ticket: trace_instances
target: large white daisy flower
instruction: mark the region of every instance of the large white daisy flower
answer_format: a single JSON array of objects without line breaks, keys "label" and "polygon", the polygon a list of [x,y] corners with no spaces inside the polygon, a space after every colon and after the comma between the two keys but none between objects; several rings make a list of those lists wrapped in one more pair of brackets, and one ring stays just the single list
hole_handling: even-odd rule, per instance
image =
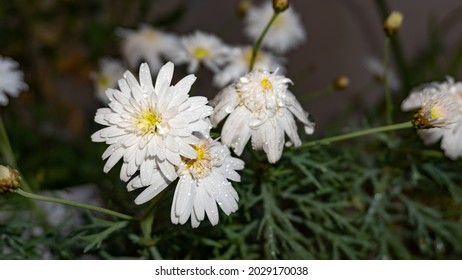
[{"label": "large white daisy flower", "polygon": [[175,85],[171,86],[174,67],[173,63],[169,62],[160,69],[154,86],[148,65],[144,62],[140,67],[140,82],[128,71],[124,74],[124,78],[118,81],[120,90],[108,89],[106,93],[109,99],[109,108],[98,109],[94,121],[108,127],[98,131],[92,135],[92,140],[96,142],[105,142],[110,145],[104,153],[102,157],[107,160],[103,171],[107,172],[123,157],[123,162],[120,174],[122,180],[127,181],[139,168],[141,180],[148,183],[151,178],[153,169],[158,168],[166,180],[173,180],[176,176],[175,166],[182,165],[181,157],[192,159],[197,158],[197,151],[189,145],[198,143],[199,139],[193,135],[193,131],[206,132],[210,130],[210,122],[206,118],[212,113],[212,108],[206,105],[208,101],[206,97],[189,97],[188,93],[196,77],[190,74]]},{"label": "large white daisy flower", "polygon": [[95,86],[95,94],[98,99],[105,104],[109,104],[109,100],[106,94],[106,90],[109,88],[113,88],[117,86],[118,80],[122,78],[125,71],[125,69],[120,61],[115,59],[109,58],[104,58],[99,61],[99,72],[95,72],[91,73],[91,78],[93,79]]},{"label": "large white daisy flower", "polygon": [[[238,195],[228,180],[240,182],[240,175],[234,170],[240,170],[244,168],[244,162],[237,158],[232,157],[228,148],[224,146],[218,141],[212,139],[201,135],[201,141],[192,146],[197,153],[196,159],[181,158],[182,163],[177,169],[177,175],[179,178],[175,191],[171,211],[171,219],[174,224],[184,224],[191,216],[191,221],[192,227],[198,227],[200,222],[204,220],[206,214],[212,225],[216,225],[219,219],[217,203],[225,214],[229,215],[238,209]],[[147,202],[156,196],[161,192],[169,185],[170,181],[166,181],[158,169],[151,170],[152,174],[151,180],[148,187],[136,198],[135,203],[140,204]],[[146,186],[142,182],[140,177],[138,176],[127,184],[127,189],[130,191]]]},{"label": "large white daisy flower", "polygon": [[241,154],[247,142],[251,137],[252,147],[256,150],[263,149],[267,155],[269,163],[275,163],[280,159],[285,141],[285,132],[295,146],[301,146],[301,141],[297,133],[297,127],[293,115],[304,125],[306,134],[312,134],[314,130],[314,123],[308,120],[308,113],[304,111],[295,97],[288,89],[288,85],[292,81],[284,76],[258,69],[249,73],[221,91],[211,103],[215,107],[211,119],[212,125],[216,126],[229,114],[222,128],[221,140],[226,145],[233,148],[237,155]]},{"label": "large white daisy flower", "polygon": [[[248,72],[251,60],[252,54],[252,49],[251,45],[246,47],[234,48],[232,56],[231,55],[230,60],[224,68],[220,71],[215,74],[214,79],[214,84],[220,87],[223,87],[233,82]],[[282,63],[282,59],[274,56],[271,53],[260,50],[257,54],[254,64],[254,69],[260,69],[269,71],[273,71],[277,69],[279,73],[284,73],[284,68],[281,63]]]},{"label": "large white daisy flower", "polygon": [[164,32],[147,25],[142,25],[138,30],[120,29],[117,32],[123,39],[121,46],[121,50],[124,57],[127,61],[130,67],[137,67],[141,61],[146,61],[149,65],[151,71],[158,71],[163,64],[162,57],[170,59],[174,53],[178,50],[178,39],[175,35]]},{"label": "large white daisy flower", "polygon": [[23,79],[23,73],[19,70],[15,69],[20,65],[18,63],[10,58],[0,56],[0,105],[6,105],[9,103],[7,95],[9,95],[12,97],[18,97],[20,92],[28,88]]},{"label": "large white daisy flower", "polygon": [[[454,160],[462,156],[462,82],[455,83],[450,77],[448,81],[440,83],[432,83],[424,85],[413,90],[407,98],[401,103],[401,110],[406,111],[415,110],[421,108],[426,109],[431,126],[433,119],[439,126],[441,126],[441,120],[446,124],[442,127],[437,127],[426,129],[419,129],[418,134],[426,145],[431,145],[441,140],[441,147],[446,156]],[[448,105],[448,99],[453,103]],[[444,94],[444,100],[440,97]],[[437,98],[441,99],[441,102],[435,99]],[[430,106],[430,109],[428,104],[437,106]],[[436,98],[431,97],[436,95]]]},{"label": "large white daisy flower", "polygon": [[[284,52],[302,43],[305,39],[305,32],[299,17],[290,6],[287,10],[279,14],[268,31],[261,45],[271,49],[277,52]],[[247,13],[245,19],[245,32],[248,37],[256,41],[260,36],[274,13],[273,7],[271,1],[267,1],[260,6],[252,7]]]},{"label": "large white daisy flower", "polygon": [[180,63],[181,64],[185,63],[189,64],[187,70],[189,73],[193,73],[197,71],[201,63],[214,72],[219,72],[219,67],[227,62],[232,54],[232,49],[221,42],[219,38],[214,35],[200,31],[196,31],[194,34],[188,35],[181,38],[181,49],[172,59],[176,64]]}]

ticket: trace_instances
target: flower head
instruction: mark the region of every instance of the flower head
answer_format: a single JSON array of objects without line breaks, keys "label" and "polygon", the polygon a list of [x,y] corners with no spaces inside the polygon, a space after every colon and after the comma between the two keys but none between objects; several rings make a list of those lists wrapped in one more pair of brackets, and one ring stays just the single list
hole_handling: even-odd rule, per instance
[{"label": "flower head", "polygon": [[8,166],[6,166],[0,165],[0,192],[10,192],[18,188],[20,184],[21,178],[18,171]]},{"label": "flower head", "polygon": [[[244,168],[244,162],[231,156],[228,148],[222,145],[219,141],[213,140],[210,137],[198,134],[200,141],[196,144],[192,146],[197,152],[197,157],[193,159],[181,157],[181,166],[176,168],[176,173],[179,178],[175,191],[171,211],[171,219],[174,224],[184,224],[190,218],[193,227],[198,227],[200,222],[204,220],[206,214],[212,225],[216,225],[219,219],[217,203],[225,214],[229,215],[238,209],[238,195],[228,180],[236,181],[240,181],[240,175],[234,170],[240,170]],[[161,192],[168,186],[170,182],[165,180],[158,170],[154,168],[152,177],[146,189],[136,198],[135,203],[140,204],[144,203],[153,198]],[[144,187],[139,176],[133,179],[126,187],[130,191]]]},{"label": "flower head", "polygon": [[27,85],[23,81],[23,73],[15,68],[19,67],[17,62],[9,58],[0,56],[0,105],[7,105],[9,101],[8,100],[7,95],[14,97],[18,97],[21,91],[27,89]]},{"label": "flower head", "polygon": [[170,85],[172,80],[174,65],[170,61],[160,69],[155,85],[153,85],[150,71],[147,64],[143,63],[140,68],[140,82],[128,71],[124,74],[124,78],[119,81],[120,90],[108,89],[106,93],[110,101],[109,108],[103,108],[98,110],[95,117],[95,121],[107,127],[91,135],[94,142],[106,142],[109,146],[103,155],[103,159],[108,159],[104,168],[105,173],[109,171],[119,160],[124,159],[119,177],[126,182],[139,169],[142,182],[149,182],[152,176],[151,170],[155,168],[160,169],[162,176],[171,181],[176,177],[175,166],[181,165],[181,157],[193,159],[197,157],[197,152],[190,145],[195,144],[200,140],[192,133],[196,131],[207,133],[210,128],[210,123],[207,118],[213,109],[205,104],[209,101],[204,97],[189,97],[188,93],[196,78],[192,75],[187,76],[174,85]]},{"label": "flower head", "polygon": [[220,67],[229,60],[229,57],[232,53],[230,48],[221,42],[219,38],[211,34],[205,33],[197,30],[195,33],[181,38],[181,50],[172,58],[175,63],[188,63],[188,72],[192,73],[197,71],[200,64],[202,64],[214,72],[218,72]]},{"label": "flower head", "polygon": [[[291,6],[287,10],[279,14],[268,31],[261,45],[271,49],[277,52],[284,52],[302,43],[305,39],[305,32],[298,15],[295,12]],[[261,6],[251,8],[246,15],[245,20],[245,32],[248,37],[256,41],[259,37],[274,13],[273,7],[271,2],[267,1]]]},{"label": "flower head", "polygon": [[99,61],[99,68],[100,68],[98,73],[91,73],[91,77],[95,83],[96,93],[96,97],[105,104],[109,104],[109,100],[106,95],[106,89],[113,88],[117,86],[118,80],[122,78],[125,71],[123,67],[121,62],[117,60],[109,58],[104,58]]},{"label": "flower head", "polygon": [[407,98],[402,102],[401,107],[402,111],[419,110],[414,117],[414,123],[417,128],[426,128],[418,130],[418,134],[426,145],[433,144],[441,140],[441,146],[446,156],[454,160],[462,156],[462,83],[453,81],[453,79],[449,78],[446,82],[425,84],[413,90]]},{"label": "flower head", "polygon": [[236,82],[222,90],[212,102],[215,108],[211,118],[212,123],[215,127],[229,114],[223,126],[221,137],[222,142],[226,145],[233,148],[236,154],[240,155],[250,138],[254,149],[259,150],[263,149],[267,155],[270,163],[276,163],[281,156],[285,140],[285,132],[296,147],[302,144],[297,132],[297,128],[293,115],[304,125],[306,134],[314,133],[314,123],[308,120],[308,113],[304,111],[294,96],[288,89],[288,84],[292,83],[290,79],[264,70],[254,70],[241,78]]},{"label": "flower head", "polygon": [[131,67],[137,67],[141,61],[146,61],[152,71],[158,71],[162,65],[162,57],[171,58],[178,48],[178,38],[174,35],[164,32],[147,25],[142,25],[138,30],[118,29],[118,35],[123,38],[121,47],[123,55]]},{"label": "flower head", "polygon": [[[230,59],[226,65],[221,71],[216,73],[214,77],[214,84],[220,87],[225,86],[233,82],[247,73],[248,71],[252,55],[252,49],[251,45],[246,47],[234,48],[233,53],[230,57]],[[275,57],[271,53],[263,51],[259,51],[257,55],[255,60],[254,69],[260,69],[270,71],[277,69],[280,72],[284,72],[284,68],[282,65],[282,59]]]}]

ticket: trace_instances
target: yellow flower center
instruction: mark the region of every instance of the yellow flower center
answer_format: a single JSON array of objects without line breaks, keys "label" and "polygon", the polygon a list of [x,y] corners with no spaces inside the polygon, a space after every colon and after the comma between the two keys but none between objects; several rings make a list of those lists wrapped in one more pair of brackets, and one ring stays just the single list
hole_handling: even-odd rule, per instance
[{"label": "yellow flower center", "polygon": [[140,117],[136,122],[136,126],[137,128],[143,135],[149,133],[153,133],[153,134],[157,132],[157,126],[160,121],[160,119],[150,108],[142,113]]},{"label": "yellow flower center", "polygon": [[432,108],[431,106],[430,113],[430,117],[431,119],[435,119],[443,117],[443,112],[439,106],[433,106]]},{"label": "yellow flower center", "polygon": [[265,78],[261,80],[261,84],[263,88],[264,91],[266,91],[272,88],[272,83],[266,78]]},{"label": "yellow flower center", "polygon": [[104,87],[108,87],[110,82],[110,80],[108,76],[104,75],[102,75],[101,77],[100,75],[99,81],[98,81],[100,85],[100,86]]},{"label": "yellow flower center", "polygon": [[208,56],[209,55],[209,51],[207,49],[200,47],[198,48],[196,48],[193,53],[195,57],[195,58],[200,59],[202,59]]},{"label": "yellow flower center", "polygon": [[190,145],[195,149],[197,153],[197,157],[194,159],[190,159],[182,157],[182,161],[184,162],[186,168],[194,177],[203,178],[207,176],[211,173],[212,165],[209,151],[207,148],[207,146],[203,147],[195,145]]}]

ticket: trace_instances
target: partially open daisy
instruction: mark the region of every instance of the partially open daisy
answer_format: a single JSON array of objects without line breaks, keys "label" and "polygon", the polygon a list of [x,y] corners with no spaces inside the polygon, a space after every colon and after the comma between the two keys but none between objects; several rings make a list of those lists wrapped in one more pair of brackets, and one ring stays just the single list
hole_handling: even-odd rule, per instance
[{"label": "partially open daisy", "polygon": [[[234,48],[232,54],[228,63],[224,66],[222,70],[216,73],[214,77],[214,84],[220,87],[225,86],[235,81],[239,78],[244,75],[248,72],[251,60],[252,54],[252,47],[250,46],[244,47]],[[257,54],[254,65],[254,69],[260,69],[270,71],[277,69],[279,73],[285,72],[282,63],[282,59],[276,57],[270,53],[265,51],[260,50]]]},{"label": "partially open daisy", "polygon": [[94,82],[96,91],[95,94],[98,99],[106,105],[109,101],[106,95],[106,90],[109,88],[113,88],[117,86],[118,80],[122,78],[125,70],[120,61],[115,59],[109,58],[104,58],[99,61],[99,71],[91,73],[91,77]]},{"label": "partially open daisy", "polygon": [[[244,162],[237,158],[231,156],[228,148],[222,145],[219,141],[213,140],[209,137],[198,134],[200,140],[197,144],[192,145],[198,156],[194,159],[181,157],[182,164],[177,168],[177,175],[179,178],[175,191],[171,211],[171,219],[174,224],[184,224],[190,218],[193,227],[198,227],[200,223],[207,216],[212,225],[216,225],[219,220],[218,209],[217,204],[227,216],[238,209],[238,195],[228,180],[240,182],[240,175],[234,170],[240,170],[244,168]],[[146,189],[136,198],[135,203],[140,204],[147,202],[156,196],[166,188],[170,182],[164,179],[156,168],[151,171],[153,174],[151,180]],[[127,189],[131,191],[145,186],[142,182],[140,177],[138,176],[127,184]]]},{"label": "partially open daisy", "polygon": [[232,55],[232,50],[227,46],[217,37],[211,34],[199,31],[181,38],[181,48],[176,55],[172,58],[176,64],[181,64],[185,63],[189,64],[187,70],[189,73],[193,73],[197,71],[201,63],[212,71],[215,72],[219,71],[219,67],[221,66],[229,60],[229,56]]},{"label": "partially open daisy", "polygon": [[447,82],[426,84],[415,89],[411,93],[401,104],[402,111],[418,110],[414,116],[413,122],[416,127],[419,128],[418,133],[426,145],[433,144],[441,140],[441,146],[446,156],[454,160],[462,156],[462,83],[458,82],[456,83],[449,77]]},{"label": "partially open daisy", "polygon": [[140,82],[128,71],[124,74],[124,78],[118,81],[120,90],[108,89],[106,93],[110,101],[109,108],[98,109],[94,121],[108,127],[98,131],[92,135],[92,140],[96,142],[105,142],[110,145],[103,155],[103,159],[108,159],[103,171],[107,172],[123,157],[123,162],[120,174],[122,180],[127,181],[139,169],[142,182],[149,182],[151,178],[153,169],[158,168],[166,180],[174,180],[176,176],[175,166],[182,165],[181,157],[192,159],[197,158],[197,151],[190,146],[200,141],[193,133],[195,131],[208,132],[210,128],[210,122],[206,118],[212,113],[212,108],[206,105],[208,101],[205,97],[189,97],[188,93],[196,78],[193,74],[186,77],[171,87],[174,66],[170,61],[160,69],[154,86],[148,64],[143,63],[140,68]]},{"label": "partially open daisy", "polygon": [[285,141],[285,134],[287,134],[292,143],[296,146],[301,146],[301,141],[297,132],[297,127],[293,115],[304,125],[306,134],[312,134],[314,130],[314,123],[308,120],[308,113],[304,111],[295,97],[288,89],[288,84],[292,83],[289,78],[259,69],[253,71],[242,77],[236,82],[222,90],[211,103],[215,108],[211,117],[212,125],[216,126],[229,114],[222,128],[221,140],[226,145],[233,148],[237,155],[241,154],[247,142],[251,137],[252,147],[256,150],[264,150],[270,163],[275,163],[280,159]]},{"label": "partially open daisy", "polygon": [[152,72],[153,71],[158,71],[163,64],[162,57],[169,59],[178,48],[178,39],[175,35],[167,33],[147,25],[143,25],[137,30],[119,29],[117,34],[123,38],[121,46],[121,50],[124,57],[131,67],[138,67],[139,63],[146,60]]},{"label": "partially open daisy", "polygon": [[[261,45],[277,52],[284,52],[302,43],[305,39],[305,32],[299,17],[290,6],[287,10],[279,14],[268,31]],[[273,15],[274,11],[271,1],[267,1],[259,6],[250,8],[245,17],[245,32],[248,37],[256,41],[260,36]]]},{"label": "partially open daisy", "polygon": [[23,73],[19,70],[15,69],[20,65],[15,61],[10,58],[0,56],[0,105],[7,105],[9,102],[7,95],[14,97],[18,97],[21,91],[27,89],[27,85],[23,82]]}]

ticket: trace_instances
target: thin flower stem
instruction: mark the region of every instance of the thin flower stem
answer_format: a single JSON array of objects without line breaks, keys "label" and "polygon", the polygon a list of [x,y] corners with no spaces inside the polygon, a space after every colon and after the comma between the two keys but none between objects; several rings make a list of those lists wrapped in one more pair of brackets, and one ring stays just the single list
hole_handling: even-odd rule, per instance
[{"label": "thin flower stem", "polygon": [[329,144],[333,142],[337,142],[354,138],[360,137],[366,135],[378,133],[383,132],[391,131],[413,127],[411,120],[406,122],[378,127],[362,130],[342,135],[325,138],[318,140],[307,142],[301,145],[300,148],[304,148],[319,144]]},{"label": "thin flower stem", "polygon": [[1,117],[0,118],[0,144],[1,142],[0,148],[7,164],[13,167],[13,168],[17,168],[17,164],[14,156],[8,136]]},{"label": "thin flower stem", "polygon": [[390,89],[388,83],[389,57],[390,41],[390,37],[387,36],[385,39],[384,46],[384,63],[383,61],[384,66],[383,81],[385,94],[386,108],[386,121],[389,126],[393,123],[393,119],[392,115],[393,111],[393,103],[391,94]]},{"label": "thin flower stem", "polygon": [[280,13],[275,11],[272,17],[268,23],[260,36],[255,44],[252,51],[252,55],[249,67],[249,71],[250,73],[253,69],[256,58],[261,44],[267,32],[279,14]]},{"label": "thin flower stem", "polygon": [[23,190],[19,188],[15,192],[20,195],[24,197],[36,200],[44,201],[63,204],[91,210],[106,214],[123,219],[128,220],[133,220],[134,217],[114,211],[105,208],[99,207],[94,206],[78,202],[63,199],[44,196],[30,193]]}]

